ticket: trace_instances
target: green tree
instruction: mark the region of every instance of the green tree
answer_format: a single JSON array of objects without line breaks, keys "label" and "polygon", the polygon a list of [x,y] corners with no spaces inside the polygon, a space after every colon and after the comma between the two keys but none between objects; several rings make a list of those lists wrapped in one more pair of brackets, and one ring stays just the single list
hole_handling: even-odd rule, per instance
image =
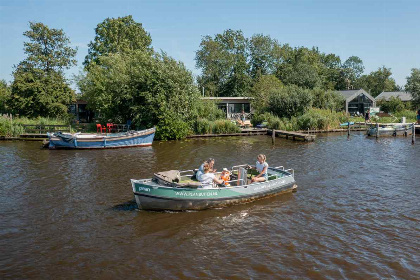
[{"label": "green tree", "polygon": [[392,73],[390,68],[385,68],[387,67],[383,66],[376,71],[371,72],[369,75],[365,75],[361,76],[356,83],[356,88],[362,88],[366,90],[374,97],[378,96],[381,92],[386,91],[394,91],[399,90],[398,86],[396,85],[395,80],[391,77]]},{"label": "green tree", "polygon": [[96,33],[94,41],[89,43],[88,55],[87,55],[83,64],[84,64],[87,69],[92,62],[99,63],[99,57],[105,55],[113,53],[129,52],[135,50],[143,50],[151,53],[153,50],[151,46],[152,40],[150,35],[143,29],[142,24],[134,21],[131,15],[123,17],[116,18],[106,18],[103,22],[99,23],[95,29],[95,33]]},{"label": "green tree", "polygon": [[410,92],[413,98],[413,103],[417,105],[420,105],[420,68],[415,68],[411,69],[411,74],[407,78],[407,82],[405,86],[405,91]]},{"label": "green tree", "polygon": [[249,43],[249,49],[250,69],[251,77],[255,79],[262,75],[269,75],[275,73],[275,67],[281,60],[281,47],[277,41],[268,36],[264,36],[263,34],[255,34],[250,38]]},{"label": "green tree", "polygon": [[84,96],[93,110],[99,112],[106,119],[111,119],[116,122],[124,122],[130,118],[137,127],[157,127],[156,139],[179,139],[185,137],[190,131],[193,122],[197,117],[197,111],[196,107],[199,100],[199,93],[193,79],[191,72],[187,70],[183,64],[174,60],[164,53],[152,55],[142,50],[135,50],[131,52],[112,54],[98,57],[100,63],[91,65],[86,75],[79,80],[78,84]]},{"label": "green tree", "polygon": [[24,42],[26,59],[19,63],[13,72],[14,80],[11,87],[12,91],[10,101],[12,109],[15,113],[32,117],[45,116],[64,117],[67,113],[67,106],[74,100],[75,95],[64,76],[63,70],[67,69],[76,64],[75,57],[77,50],[69,47],[70,41],[62,30],[52,29],[42,23],[38,23],[30,22],[30,30],[25,32],[24,35],[29,38],[29,42]]},{"label": "green tree", "polygon": [[343,64],[343,74],[346,84],[345,90],[346,89],[350,89],[354,88],[356,82],[362,75],[364,71],[363,61],[358,57],[356,56],[350,56]]},{"label": "green tree", "polygon": [[5,80],[0,80],[0,113],[4,113],[8,112],[8,105],[11,95],[11,89],[10,87]]},{"label": "green tree", "polygon": [[202,69],[202,75],[198,78],[199,88],[204,87],[207,95],[220,96],[243,96],[247,94],[251,85],[251,79],[249,76],[248,53],[247,40],[243,35],[242,31],[237,31],[228,29],[222,34],[218,34],[213,38],[210,36],[204,36],[200,44],[200,48],[196,53],[196,66]]},{"label": "green tree", "polygon": [[283,87],[283,83],[277,78],[273,75],[263,75],[258,78],[254,84],[251,90],[251,97],[253,97],[252,103],[252,107],[253,107],[255,111],[262,112],[266,110],[268,106],[269,102],[270,93]]}]

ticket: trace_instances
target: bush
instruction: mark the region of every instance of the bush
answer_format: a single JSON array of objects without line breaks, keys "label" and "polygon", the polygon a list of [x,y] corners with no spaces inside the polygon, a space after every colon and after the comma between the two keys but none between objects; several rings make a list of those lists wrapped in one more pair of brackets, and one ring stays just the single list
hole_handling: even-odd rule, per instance
[{"label": "bush", "polygon": [[194,127],[194,132],[197,134],[201,135],[206,134],[210,134],[211,132],[211,123],[206,119],[200,118],[196,120]]},{"label": "bush", "polygon": [[304,114],[312,105],[313,97],[309,90],[303,89],[298,87],[294,85],[290,85],[271,92],[268,106],[271,113],[275,114],[279,117],[285,117],[289,118],[298,116]]},{"label": "bush", "polygon": [[340,128],[340,123],[348,121],[346,116],[344,112],[332,112],[329,110],[312,108],[307,112],[303,115],[297,118],[297,125],[299,130],[314,129],[324,130],[336,128]]},{"label": "bush", "polygon": [[233,124],[230,120],[220,119],[215,121],[212,124],[212,133],[215,134],[222,134],[233,133],[237,133],[241,131],[239,127],[238,128],[234,122]]}]

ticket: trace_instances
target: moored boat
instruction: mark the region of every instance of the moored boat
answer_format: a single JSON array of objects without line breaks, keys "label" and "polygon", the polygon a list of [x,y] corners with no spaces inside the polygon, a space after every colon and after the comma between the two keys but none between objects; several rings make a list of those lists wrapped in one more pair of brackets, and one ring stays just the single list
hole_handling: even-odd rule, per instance
[{"label": "moored boat", "polygon": [[367,132],[367,136],[376,136],[377,134],[377,129],[378,131],[378,136],[404,136],[411,135],[412,133],[412,125],[414,124],[404,123],[390,123],[388,124],[380,124],[379,127],[379,131],[376,126],[377,125],[372,125],[368,128]]},{"label": "moored boat", "polygon": [[250,202],[258,199],[296,190],[297,186],[294,177],[294,172],[292,169],[286,170],[282,167],[268,168],[268,180],[264,182],[259,182],[251,183],[252,170],[244,168],[248,165],[232,166],[230,186],[213,185],[213,188],[201,188],[200,182],[193,180],[194,174],[194,170],[181,171],[175,170],[157,173],[150,179],[131,180],[133,192],[139,209],[150,210],[172,210],[176,211],[193,210],[200,210],[227,206],[237,204]]},{"label": "moored boat", "polygon": [[85,134],[77,133],[73,134],[67,133],[48,133],[49,143],[49,149],[96,149],[119,148],[127,147],[146,146],[152,145],[155,133],[155,128],[137,131],[131,131],[119,133],[99,134]]}]

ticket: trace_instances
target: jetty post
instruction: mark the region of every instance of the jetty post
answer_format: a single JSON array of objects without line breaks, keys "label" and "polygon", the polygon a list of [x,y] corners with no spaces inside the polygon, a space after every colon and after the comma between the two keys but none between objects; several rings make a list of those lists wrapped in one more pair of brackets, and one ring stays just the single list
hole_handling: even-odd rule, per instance
[{"label": "jetty post", "polygon": [[348,117],[348,137],[350,137],[350,120]]},{"label": "jetty post", "polygon": [[415,123],[413,123],[412,128],[412,143],[414,146],[415,142]]},{"label": "jetty post", "polygon": [[275,142],[275,136],[276,138],[275,133],[275,129],[272,129],[272,144],[276,143]]},{"label": "jetty post", "polygon": [[378,139],[379,135],[379,123],[376,123],[376,139]]}]

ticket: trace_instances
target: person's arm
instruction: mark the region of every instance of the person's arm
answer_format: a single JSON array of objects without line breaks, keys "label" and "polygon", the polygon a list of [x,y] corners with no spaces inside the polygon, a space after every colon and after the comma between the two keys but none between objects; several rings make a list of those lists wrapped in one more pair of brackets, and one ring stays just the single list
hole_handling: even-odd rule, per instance
[{"label": "person's arm", "polygon": [[217,179],[215,176],[213,179],[213,183],[214,182],[217,184],[222,184],[225,182],[221,179]]}]

